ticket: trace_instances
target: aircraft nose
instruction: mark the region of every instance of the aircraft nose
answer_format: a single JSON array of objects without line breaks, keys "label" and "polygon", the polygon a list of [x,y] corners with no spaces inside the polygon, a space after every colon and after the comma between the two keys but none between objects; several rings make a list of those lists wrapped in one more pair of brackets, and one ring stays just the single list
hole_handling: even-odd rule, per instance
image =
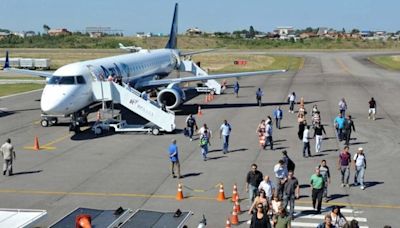
[{"label": "aircraft nose", "polygon": [[69,108],[69,102],[72,101],[72,97],[74,92],[74,88],[67,88],[67,86],[53,85],[47,85],[44,89],[42,94],[41,101],[41,108],[44,113],[49,114],[70,114],[68,113],[67,113]]}]

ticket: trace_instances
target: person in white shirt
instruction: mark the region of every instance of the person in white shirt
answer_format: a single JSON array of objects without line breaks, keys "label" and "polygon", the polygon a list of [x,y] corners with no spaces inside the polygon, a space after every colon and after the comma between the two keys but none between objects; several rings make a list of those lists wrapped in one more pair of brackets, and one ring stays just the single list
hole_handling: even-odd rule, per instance
[{"label": "person in white shirt", "polygon": [[264,190],[265,193],[268,200],[269,201],[271,201],[273,196],[275,192],[275,185],[270,179],[268,175],[266,175],[263,180],[258,187],[259,192],[261,189]]},{"label": "person in white shirt", "polygon": [[286,166],[283,160],[279,160],[278,165],[277,163],[274,167],[274,171],[276,179],[276,191],[278,194],[279,198],[282,198],[283,196],[283,185],[286,180],[288,175],[288,171]]},{"label": "person in white shirt", "polygon": [[360,185],[360,187],[363,191],[365,188],[364,181],[364,177],[365,171],[367,164],[365,155],[363,151],[363,148],[360,147],[355,155],[354,155],[353,159],[354,169],[355,167],[354,185],[356,186]]},{"label": "person in white shirt", "polygon": [[289,113],[294,113],[294,105],[296,101],[296,96],[295,92],[293,92],[288,95],[289,109]]},{"label": "person in white shirt", "polygon": [[309,137],[310,139],[309,134],[309,132],[310,126],[306,126],[306,128],[304,130],[303,134],[303,138],[302,140],[304,145],[303,146],[303,157],[306,157],[306,150],[309,158],[310,156],[311,158],[310,148]]},{"label": "person in white shirt", "polygon": [[271,120],[267,122],[266,126],[266,130],[265,134],[266,138],[266,142],[264,148],[265,149],[267,145],[269,145],[271,150],[273,150],[273,139],[272,135],[273,131],[272,126],[272,122]]},{"label": "person in white shirt", "polygon": [[207,131],[206,130],[207,134],[207,138],[210,140],[212,136],[212,131],[208,128],[207,124],[203,124],[203,125],[198,131],[199,135],[200,133],[200,139],[201,137],[205,132],[206,129]]},{"label": "person in white shirt", "polygon": [[228,153],[229,141],[229,137],[232,129],[230,124],[226,121],[228,120],[224,120],[224,123],[221,125],[220,130],[220,138],[223,137],[223,154],[224,154]]}]

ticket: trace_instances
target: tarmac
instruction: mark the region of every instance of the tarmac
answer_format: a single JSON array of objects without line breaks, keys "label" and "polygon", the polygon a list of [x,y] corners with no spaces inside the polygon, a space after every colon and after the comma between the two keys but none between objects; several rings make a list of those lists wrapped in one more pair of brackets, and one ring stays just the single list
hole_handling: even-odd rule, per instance
[{"label": "tarmac", "polygon": [[[204,213],[209,227],[223,227],[232,210],[231,194],[233,184],[238,183],[241,208],[244,212],[239,215],[239,227],[248,227],[246,221],[251,218],[247,213],[249,204],[245,190],[245,177],[252,163],[256,163],[264,174],[273,176],[273,167],[282,156],[281,152],[284,148],[296,164],[295,174],[300,184],[300,199],[296,201],[296,212],[303,211],[293,222],[295,227],[310,227],[324,220],[318,215],[310,215],[311,199],[311,190],[308,186],[310,177],[322,159],[326,159],[331,172],[332,182],[328,190],[333,200],[322,204],[327,211],[331,205],[342,205],[346,216],[359,218],[361,227],[382,227],[386,224],[394,226],[400,222],[398,215],[400,211],[400,179],[395,175],[399,160],[400,104],[397,100],[400,95],[400,80],[398,72],[385,70],[368,62],[365,56],[378,53],[371,52],[273,52],[279,54],[305,56],[305,63],[298,72],[290,71],[284,74],[239,79],[240,87],[239,98],[234,97],[232,88],[204,105],[204,95],[199,95],[182,106],[182,110],[176,113],[176,122],[179,129],[183,129],[187,113],[197,113],[197,104],[202,105],[203,117],[196,117],[199,126],[206,122],[213,132],[208,160],[203,162],[198,140],[191,142],[180,132],[155,136],[140,134],[109,134],[96,138],[89,129],[77,135],[68,132],[68,122],[47,128],[40,127],[40,91],[0,99],[0,143],[11,137],[17,153],[13,176],[0,176],[0,200],[2,208],[46,209],[49,217],[39,226],[49,226],[77,207],[87,207],[99,209],[117,209],[120,205],[124,208],[164,211],[190,211],[194,213],[187,223],[188,227],[196,227]],[[353,115],[356,131],[352,135],[350,151],[353,155],[359,147],[363,147],[368,161],[365,179],[367,187],[364,191],[357,187],[344,188],[340,187],[340,174],[336,167],[338,154],[344,145],[336,140],[332,122],[338,111],[338,101],[343,97],[347,100],[349,114]],[[327,139],[323,141],[322,153],[315,154],[315,142],[311,139],[311,151],[314,156],[310,158],[302,158],[302,142],[297,139],[297,115],[288,113],[287,96],[292,91],[305,99],[306,110],[310,113],[313,104],[317,104],[327,131]],[[277,105],[281,105],[284,112],[281,130],[274,128],[275,150],[259,150],[256,128],[258,123],[269,115]],[[183,179],[172,179],[167,149],[172,139],[177,139]],[[225,118],[233,126],[230,141],[230,154],[221,153],[222,143],[219,137],[219,128]],[[377,102],[377,121],[368,120],[368,101],[372,96]],[[223,182],[228,200],[221,202],[216,201],[218,191],[217,184]],[[255,91],[259,86],[264,90],[263,107],[256,106]],[[179,182],[184,185],[183,192],[185,199],[181,201],[174,200]],[[27,148],[32,146],[37,135],[43,150],[35,151]],[[351,169],[350,184],[355,171]]]}]

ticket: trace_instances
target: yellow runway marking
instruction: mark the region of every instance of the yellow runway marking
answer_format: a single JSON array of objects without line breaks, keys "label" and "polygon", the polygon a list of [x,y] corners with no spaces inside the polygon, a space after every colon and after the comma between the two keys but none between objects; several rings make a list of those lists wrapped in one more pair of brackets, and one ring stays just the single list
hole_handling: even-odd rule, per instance
[{"label": "yellow runway marking", "polygon": [[351,74],[350,70],[349,69],[343,62],[343,61],[338,58],[336,58],[336,62],[339,64],[343,71],[344,70],[346,73]]},{"label": "yellow runway marking", "polygon": [[[27,190],[7,189],[0,189],[0,194],[3,193],[25,194],[34,195],[65,195],[76,196],[99,197],[117,197],[140,198],[147,198],[170,199],[175,199],[176,195],[159,195],[128,193],[111,193],[103,192],[105,193],[97,192],[80,192],[44,191]],[[328,203],[322,203],[325,205],[334,205],[351,207],[362,208],[370,208],[391,209],[400,209],[400,205],[375,204],[363,204],[353,203],[351,204],[339,202],[330,202]],[[198,196],[191,195],[185,197],[185,199],[202,200],[207,200],[216,201],[216,197]],[[295,202],[298,204],[302,204],[311,205],[312,201],[306,201],[300,200]]]},{"label": "yellow runway marking", "polygon": [[[40,145],[40,150],[53,150],[57,148],[53,146],[52,145],[54,144],[62,141],[70,136],[70,133],[67,133],[67,134],[48,143],[41,146]],[[34,150],[34,147],[32,146],[26,146],[22,148],[29,150]]]},{"label": "yellow runway marking", "polygon": [[305,62],[305,60],[306,59],[302,58],[299,68],[299,70],[302,70],[304,66]]}]

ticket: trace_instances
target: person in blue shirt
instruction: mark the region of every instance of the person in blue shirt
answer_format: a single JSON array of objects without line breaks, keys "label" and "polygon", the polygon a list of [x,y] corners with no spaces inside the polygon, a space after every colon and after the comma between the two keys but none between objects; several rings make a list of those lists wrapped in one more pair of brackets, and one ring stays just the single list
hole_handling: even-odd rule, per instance
[{"label": "person in blue shirt", "polygon": [[264,92],[260,89],[262,88],[258,88],[257,92],[256,90],[256,96],[257,104],[260,108],[262,105],[262,100],[261,102],[262,97],[264,94]]},{"label": "person in blue shirt", "polygon": [[171,169],[173,178],[176,178],[175,172],[174,171],[176,166],[177,170],[178,178],[182,178],[182,176],[180,174],[180,166],[178,152],[178,148],[176,144],[176,139],[173,139],[172,142],[169,147],[169,156],[171,163]]},{"label": "person in blue shirt", "polygon": [[240,88],[240,86],[237,80],[234,85],[234,92],[236,96],[237,97],[238,97],[238,93]]},{"label": "person in blue shirt", "polygon": [[273,114],[274,117],[276,122],[276,126],[279,130],[281,127],[281,121],[283,117],[283,112],[280,107],[279,105],[274,111]]},{"label": "person in blue shirt", "polygon": [[337,139],[340,141],[342,141],[344,137],[343,138],[343,133],[345,120],[344,115],[343,117],[341,113],[339,113],[337,117],[334,120],[334,127],[335,125]]}]

